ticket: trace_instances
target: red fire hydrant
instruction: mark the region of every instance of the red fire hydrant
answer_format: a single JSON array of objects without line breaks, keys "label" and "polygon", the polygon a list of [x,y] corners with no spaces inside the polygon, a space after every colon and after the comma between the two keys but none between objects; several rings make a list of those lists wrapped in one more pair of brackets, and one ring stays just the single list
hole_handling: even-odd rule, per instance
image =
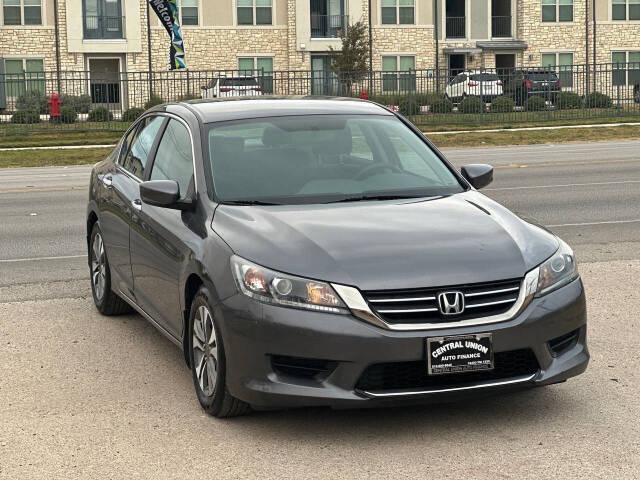
[{"label": "red fire hydrant", "polygon": [[50,116],[50,121],[56,123],[60,122],[60,101],[58,95],[54,91],[48,101]]},{"label": "red fire hydrant", "polygon": [[360,96],[360,99],[367,100],[368,100],[368,97],[366,89],[363,89]]}]

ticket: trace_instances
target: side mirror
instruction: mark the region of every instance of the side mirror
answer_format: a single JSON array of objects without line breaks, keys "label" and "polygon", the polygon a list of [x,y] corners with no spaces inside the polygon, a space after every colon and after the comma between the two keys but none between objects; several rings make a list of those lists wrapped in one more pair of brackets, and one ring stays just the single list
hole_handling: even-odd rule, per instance
[{"label": "side mirror", "polygon": [[461,172],[463,176],[474,188],[479,189],[485,187],[491,183],[493,179],[493,167],[485,164],[471,164],[462,167]]},{"label": "side mirror", "polygon": [[140,190],[141,200],[147,204],[159,207],[176,209],[181,210],[187,210],[191,208],[194,202],[190,199],[181,199],[179,185],[176,181],[170,180],[152,180],[140,183]]}]

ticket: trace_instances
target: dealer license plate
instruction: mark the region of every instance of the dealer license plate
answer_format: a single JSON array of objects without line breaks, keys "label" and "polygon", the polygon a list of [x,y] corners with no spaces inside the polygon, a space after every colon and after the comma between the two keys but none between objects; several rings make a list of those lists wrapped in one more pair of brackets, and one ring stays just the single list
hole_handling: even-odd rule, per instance
[{"label": "dealer license plate", "polygon": [[426,347],[428,374],[433,375],[490,370],[494,368],[494,364],[492,344],[492,337],[490,333],[482,334],[428,338]]}]

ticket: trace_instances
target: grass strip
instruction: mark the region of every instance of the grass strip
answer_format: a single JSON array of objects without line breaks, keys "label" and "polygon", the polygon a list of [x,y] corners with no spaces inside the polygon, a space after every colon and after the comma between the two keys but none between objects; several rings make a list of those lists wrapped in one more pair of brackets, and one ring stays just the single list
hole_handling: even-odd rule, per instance
[{"label": "grass strip", "polygon": [[75,165],[92,164],[102,160],[109,154],[112,149],[108,148],[89,148],[85,149],[65,150],[36,150],[8,151],[0,152],[0,168],[23,167],[64,166]]},{"label": "grass strip", "polygon": [[[606,141],[640,139],[640,125],[636,126],[627,126],[574,129],[523,131],[509,131],[486,133],[471,133],[434,135],[429,138],[440,148],[505,146],[510,145],[544,144],[585,141]],[[32,167],[92,164],[101,160],[110,152],[112,148],[89,148],[85,149],[59,150],[36,150],[6,151],[0,152],[0,168],[17,167]]]}]

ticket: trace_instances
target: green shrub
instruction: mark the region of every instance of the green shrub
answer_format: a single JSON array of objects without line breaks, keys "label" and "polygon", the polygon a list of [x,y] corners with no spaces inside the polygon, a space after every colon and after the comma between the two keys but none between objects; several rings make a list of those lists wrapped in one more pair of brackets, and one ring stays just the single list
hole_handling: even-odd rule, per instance
[{"label": "green shrub", "polygon": [[409,116],[416,115],[420,114],[420,106],[415,97],[407,97],[401,98],[398,104],[399,110],[402,115]]},{"label": "green shrub", "polygon": [[157,105],[159,105],[165,103],[165,101],[159,96],[155,94],[152,94],[150,98],[144,105],[144,109],[147,110]]},{"label": "green shrub", "polygon": [[93,122],[104,122],[113,120],[113,115],[107,108],[103,107],[97,107],[89,112],[88,121]]},{"label": "green shrub", "polygon": [[77,112],[73,107],[69,106],[62,106],[60,110],[60,122],[69,124],[75,122],[77,118]]},{"label": "green shrub", "polygon": [[439,99],[432,102],[430,106],[430,112],[435,113],[449,113],[453,110],[453,105],[451,101],[443,97]]},{"label": "green shrub", "polygon": [[541,111],[546,109],[546,104],[545,100],[541,97],[537,96],[533,96],[528,98],[524,105],[524,111]]},{"label": "green shrub", "polygon": [[123,113],[122,120],[126,122],[132,122],[136,120],[143,112],[144,114],[144,109],[135,107],[134,107],[127,110]]},{"label": "green shrub", "polygon": [[585,107],[590,108],[611,108],[613,103],[611,98],[607,95],[599,92],[594,92],[589,94],[585,98]]},{"label": "green shrub", "polygon": [[28,124],[39,123],[40,119],[39,112],[30,110],[19,110],[13,114],[11,118],[11,122],[17,124]]},{"label": "green shrub", "polygon": [[16,104],[17,111],[34,111],[43,114],[48,114],[48,97],[42,92],[38,90],[29,90],[17,97]]},{"label": "green shrub", "polygon": [[438,101],[444,98],[444,94],[438,93],[433,92],[431,93],[423,93],[415,94],[414,97],[420,106],[427,106],[432,107],[433,103]]},{"label": "green shrub", "polygon": [[189,100],[200,99],[201,97],[197,95],[193,94],[185,94],[178,97],[178,101],[187,101]]},{"label": "green shrub", "polygon": [[512,112],[515,106],[515,102],[512,98],[504,96],[500,96],[492,100],[490,107],[490,111],[493,113],[503,113]]},{"label": "green shrub", "polygon": [[582,97],[576,93],[572,92],[565,91],[558,94],[556,101],[556,107],[560,109],[578,109],[583,107],[584,101]]},{"label": "green shrub", "polygon": [[84,114],[89,113],[92,103],[91,96],[86,94],[79,95],[75,95],[63,94],[60,98],[61,104],[72,108],[78,113],[82,113]]},{"label": "green shrub", "polygon": [[484,109],[484,104],[479,97],[472,96],[468,96],[463,99],[460,103],[458,107],[458,111],[465,114],[482,113]]}]

